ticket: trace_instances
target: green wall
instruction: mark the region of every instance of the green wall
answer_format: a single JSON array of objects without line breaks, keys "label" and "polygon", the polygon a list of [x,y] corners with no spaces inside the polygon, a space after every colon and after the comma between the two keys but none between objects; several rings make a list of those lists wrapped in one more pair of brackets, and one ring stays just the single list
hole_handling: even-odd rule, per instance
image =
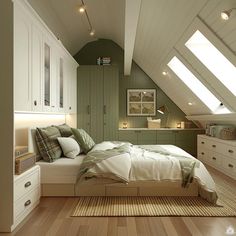
[{"label": "green wall", "polygon": [[[147,121],[146,117],[127,117],[126,112],[126,97],[127,89],[132,88],[155,88],[157,93],[157,108],[164,104],[168,107],[169,111],[168,116],[168,124],[172,127],[176,127],[176,123],[182,121],[186,120],[185,115],[173,102],[152,80],[134,61],[132,64],[131,76],[124,76],[124,52],[122,48],[112,41],[104,39],[99,39],[99,40],[91,42],[85,45],[74,57],[80,65],[96,65],[96,61],[98,57],[110,56],[112,60],[112,64],[119,66],[119,75],[120,79],[119,84],[119,121],[121,126],[123,121],[127,121],[129,127],[147,127]],[[161,118],[162,120],[161,124],[163,128],[166,124],[167,115],[162,115],[158,113],[155,118]]]}]

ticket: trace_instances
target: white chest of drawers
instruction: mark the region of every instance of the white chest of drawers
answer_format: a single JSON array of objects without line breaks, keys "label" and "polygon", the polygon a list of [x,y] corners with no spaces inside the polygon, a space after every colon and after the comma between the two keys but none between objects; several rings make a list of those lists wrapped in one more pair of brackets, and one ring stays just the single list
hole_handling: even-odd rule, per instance
[{"label": "white chest of drawers", "polygon": [[197,143],[198,151],[198,159],[207,164],[211,166],[229,176],[235,179],[236,179],[236,140],[222,140],[217,138],[211,137],[204,135],[198,135],[198,145]]},{"label": "white chest of drawers", "polygon": [[40,185],[40,167],[36,165],[30,169],[20,175],[15,175],[14,178],[14,223],[12,228],[14,229],[38,204],[40,199],[41,194]]}]

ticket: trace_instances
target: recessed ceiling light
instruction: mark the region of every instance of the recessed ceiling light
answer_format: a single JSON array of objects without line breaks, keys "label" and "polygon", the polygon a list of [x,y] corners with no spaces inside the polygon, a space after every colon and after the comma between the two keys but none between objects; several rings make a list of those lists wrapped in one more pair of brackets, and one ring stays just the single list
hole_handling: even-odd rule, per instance
[{"label": "recessed ceiling light", "polygon": [[85,11],[85,5],[81,5],[78,10],[80,13],[84,13]]},{"label": "recessed ceiling light", "polygon": [[168,73],[166,71],[163,71],[162,73],[165,77]]},{"label": "recessed ceiling light", "polygon": [[92,29],[89,34],[91,35],[89,36],[94,36],[95,34],[95,30]]},{"label": "recessed ceiling light", "polygon": [[194,104],[192,102],[188,102],[188,105],[191,106]]},{"label": "recessed ceiling light", "polygon": [[230,16],[232,11],[236,9],[236,8],[232,8],[228,10],[226,10],[221,12],[221,18],[224,20],[229,20]]}]

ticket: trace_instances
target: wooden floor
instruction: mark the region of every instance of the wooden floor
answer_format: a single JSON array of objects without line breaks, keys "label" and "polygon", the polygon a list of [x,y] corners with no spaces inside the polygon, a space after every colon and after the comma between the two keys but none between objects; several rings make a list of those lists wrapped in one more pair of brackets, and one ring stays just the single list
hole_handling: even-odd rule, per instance
[{"label": "wooden floor", "polygon": [[[208,217],[70,217],[70,215],[76,205],[77,201],[76,198],[66,198],[42,198],[40,204],[32,213],[22,227],[9,234],[0,234],[1,235],[34,236],[46,235],[69,236],[77,235],[82,236],[86,235],[91,236],[100,236],[104,235],[111,236],[115,235],[118,236],[136,236],[134,235],[145,236],[151,235],[160,236],[176,236],[174,235],[185,236],[191,235],[198,236],[211,236],[236,235],[236,218]],[[225,188],[226,191],[231,191],[236,198],[236,182],[214,170],[210,169],[211,174],[217,183]],[[234,228],[235,233],[231,233]]]}]

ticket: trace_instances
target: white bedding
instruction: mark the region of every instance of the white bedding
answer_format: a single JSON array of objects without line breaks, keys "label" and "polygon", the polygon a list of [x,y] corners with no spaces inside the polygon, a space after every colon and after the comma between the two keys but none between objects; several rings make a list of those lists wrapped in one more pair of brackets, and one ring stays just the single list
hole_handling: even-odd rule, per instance
[{"label": "white bedding", "polygon": [[[101,162],[96,164],[95,166],[88,171],[86,175],[91,176],[95,176],[97,177],[95,173],[115,173],[119,175],[123,179],[128,179],[127,182],[132,181],[162,181],[166,180],[173,181],[181,181],[182,179],[181,169],[179,161],[174,156],[175,154],[189,157],[190,158],[195,159],[195,158],[183,150],[173,145],[157,145],[160,147],[173,154],[174,155],[163,156],[162,154],[146,151],[137,146],[134,145],[131,150],[130,155],[129,153],[121,154],[116,160],[116,157],[112,157]],[[200,164],[194,168],[193,178],[198,182],[201,189],[203,189],[209,192],[215,192],[215,185],[214,181],[209,173],[203,164],[199,161]],[[107,141],[96,145],[92,150],[104,150],[111,149],[125,143],[113,143]],[[144,145],[141,147],[153,147],[153,145]],[[103,177],[108,177],[104,176],[100,175]]]}]

